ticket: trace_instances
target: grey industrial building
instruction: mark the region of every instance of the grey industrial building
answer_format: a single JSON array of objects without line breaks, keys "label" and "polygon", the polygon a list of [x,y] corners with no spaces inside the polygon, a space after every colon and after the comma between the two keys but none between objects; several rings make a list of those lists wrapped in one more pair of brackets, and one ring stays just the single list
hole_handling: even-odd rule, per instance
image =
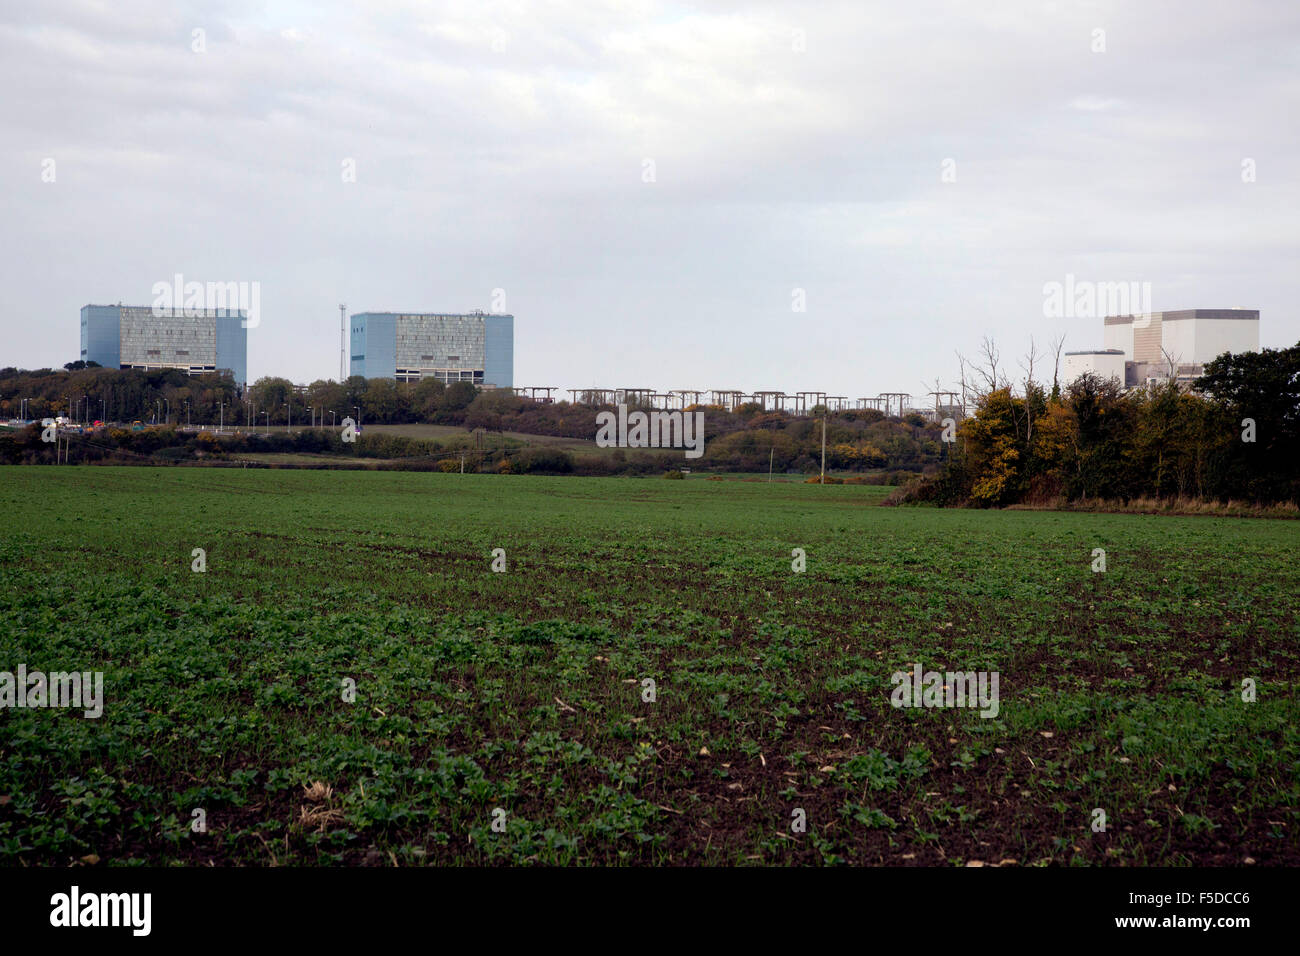
[{"label": "grey industrial building", "polygon": [[160,309],[149,306],[126,306],[119,305],[86,305],[81,310],[81,360],[95,362],[104,367],[124,369],[178,369],[193,375],[227,371],[241,387],[247,380],[247,333],[245,312],[225,309]]},{"label": "grey industrial building", "polygon": [[465,381],[477,385],[513,388],[513,315],[476,312],[462,314],[367,312],[351,315],[351,374],[371,378],[392,378],[399,382],[414,382],[426,378],[435,378],[446,383]]}]

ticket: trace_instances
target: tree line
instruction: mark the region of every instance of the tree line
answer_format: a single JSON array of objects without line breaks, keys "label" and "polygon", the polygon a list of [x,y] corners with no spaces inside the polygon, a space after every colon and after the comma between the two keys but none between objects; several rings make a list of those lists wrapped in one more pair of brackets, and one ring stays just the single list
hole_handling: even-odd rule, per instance
[{"label": "tree line", "polygon": [[133,422],[205,426],[228,425],[338,424],[346,417],[380,423],[429,422],[459,424],[479,391],[471,383],[454,383],[449,386],[435,380],[399,384],[391,380],[351,376],[342,383],[320,379],[300,391],[285,377],[264,377],[242,388],[227,374],[215,373],[192,377],[180,370],[122,370],[105,368],[78,361],[61,370],[0,368],[0,417],[36,419],[65,415],[79,421]]},{"label": "tree line", "polygon": [[984,376],[972,416],[950,430],[946,466],[903,491],[898,500],[980,506],[1079,501],[1187,498],[1222,501],[1241,500],[1268,503],[1300,501],[1300,344],[1285,349],[1222,355],[1206,365],[1190,391],[1169,383],[1125,391],[1113,380],[1087,374],[1063,388],[1056,382],[1051,390],[1029,377],[1017,389],[996,373]]}]

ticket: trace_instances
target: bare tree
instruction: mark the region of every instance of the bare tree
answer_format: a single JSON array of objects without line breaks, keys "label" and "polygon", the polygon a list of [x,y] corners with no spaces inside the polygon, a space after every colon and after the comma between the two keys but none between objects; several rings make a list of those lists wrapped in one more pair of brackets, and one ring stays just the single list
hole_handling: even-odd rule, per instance
[{"label": "bare tree", "polygon": [[1063,346],[1065,339],[1065,335],[1063,332],[1055,341],[1053,345],[1054,361],[1054,367],[1052,389],[1054,395],[1059,394],[1059,383],[1060,361]]},{"label": "bare tree", "polygon": [[1168,367],[1168,378],[1176,382],[1177,374],[1178,356],[1172,356],[1168,350],[1161,346],[1161,351],[1166,363]]},{"label": "bare tree", "polygon": [[963,416],[965,416],[970,406],[970,396],[971,388],[969,384],[968,365],[968,360],[960,352],[956,352],[955,354],[959,364],[959,383],[961,394]]},{"label": "bare tree", "polygon": [[1001,357],[993,339],[986,335],[981,341],[981,354],[983,361],[988,367],[986,371],[983,365],[974,365],[975,369],[987,384],[987,392],[997,391],[1000,386],[999,381],[998,364]]},{"label": "bare tree", "polygon": [[1026,441],[1027,445],[1032,439],[1033,423],[1033,407],[1032,400],[1035,389],[1034,370],[1039,355],[1031,334],[1029,351],[1020,362],[1021,368],[1025,371],[1024,390],[1026,414]]}]

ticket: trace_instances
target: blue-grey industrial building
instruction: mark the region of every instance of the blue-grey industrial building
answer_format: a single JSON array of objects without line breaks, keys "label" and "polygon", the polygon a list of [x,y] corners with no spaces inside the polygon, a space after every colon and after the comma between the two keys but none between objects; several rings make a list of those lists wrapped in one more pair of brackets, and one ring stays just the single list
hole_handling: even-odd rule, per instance
[{"label": "blue-grey industrial building", "polygon": [[465,314],[367,312],[351,315],[351,374],[371,378],[391,378],[401,382],[414,382],[426,378],[436,378],[446,383],[464,381],[479,385],[513,388],[513,315],[477,312]]},{"label": "blue-grey industrial building", "polygon": [[246,313],[240,310],[156,309],[149,306],[125,306],[120,305],[86,305],[81,310],[81,360],[95,362],[106,368],[129,369],[178,369],[193,375],[227,371],[240,386],[247,383],[247,344]]}]

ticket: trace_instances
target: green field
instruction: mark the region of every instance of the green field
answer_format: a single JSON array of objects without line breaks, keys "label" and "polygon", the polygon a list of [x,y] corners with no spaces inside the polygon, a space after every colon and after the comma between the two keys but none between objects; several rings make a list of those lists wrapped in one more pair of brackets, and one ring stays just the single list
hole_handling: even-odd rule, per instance
[{"label": "green field", "polygon": [[[368,424],[363,427],[366,433],[395,435],[416,440],[429,440],[448,443],[449,447],[473,447],[474,440],[469,430],[462,426],[423,424],[378,425]],[[508,448],[528,446],[544,446],[596,454],[613,454],[614,448],[602,448],[596,445],[594,439],[582,439],[531,434],[511,431],[499,432],[483,432],[488,447],[499,447],[503,444]]]},{"label": "green field", "polygon": [[[888,488],[733,481],[555,478],[417,473],[161,468],[0,468],[0,670],[103,671],[104,715],[41,708],[0,710],[0,862],[9,865],[88,863],[348,864],[497,863],[1019,865],[1057,864],[1300,865],[1299,524],[1287,520],[880,508]],[[998,672],[998,716],[967,708],[893,708],[891,673],[922,669]],[[191,570],[193,548],[206,550],[206,572]],[[1092,571],[1094,548],[1106,550],[1106,572]],[[806,572],[792,571],[794,548],[806,551]],[[1242,680],[1254,680],[1258,700],[1243,702]],[[505,549],[506,572],[491,570],[495,548]]]}]

